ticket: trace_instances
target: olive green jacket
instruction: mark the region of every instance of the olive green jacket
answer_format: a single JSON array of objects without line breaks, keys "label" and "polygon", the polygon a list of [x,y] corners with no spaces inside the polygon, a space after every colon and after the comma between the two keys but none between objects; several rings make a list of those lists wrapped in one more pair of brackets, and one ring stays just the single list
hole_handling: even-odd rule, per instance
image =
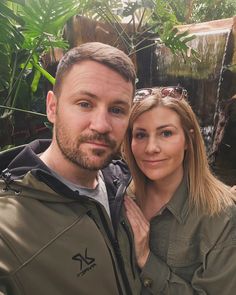
[{"label": "olive green jacket", "polygon": [[[0,294],[15,295],[82,295],[93,294],[104,295],[139,294],[139,277],[136,272],[132,238],[129,227],[123,214],[122,203],[122,187],[124,180],[119,173],[119,165],[114,165],[113,169],[107,168],[107,172],[103,172],[105,180],[112,187],[108,188],[112,222],[108,216],[105,209],[96,201],[71,190],[52,175],[34,155],[33,146],[39,154],[45,147],[45,143],[40,142],[28,147],[22,151],[17,149],[3,154],[0,158],[0,163],[8,168],[2,171],[0,182]],[[115,174],[116,187],[109,181]]]},{"label": "olive green jacket", "polygon": [[236,294],[236,207],[234,206],[228,209],[217,216],[210,217],[197,212],[189,207],[187,186],[183,180],[171,201],[151,220],[150,243],[151,252],[147,262],[142,270],[141,277],[144,286],[142,294],[155,294],[188,295],[192,294],[211,295],[232,295]]}]

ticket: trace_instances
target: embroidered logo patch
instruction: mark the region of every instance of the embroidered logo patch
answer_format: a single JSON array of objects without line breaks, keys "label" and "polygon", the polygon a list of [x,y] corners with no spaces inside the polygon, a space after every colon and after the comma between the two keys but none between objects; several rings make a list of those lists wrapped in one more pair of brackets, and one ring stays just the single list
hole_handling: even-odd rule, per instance
[{"label": "embroidered logo patch", "polygon": [[85,252],[83,256],[80,252],[72,257],[73,260],[79,261],[80,265],[80,271],[77,275],[77,277],[79,277],[84,276],[87,272],[91,270],[96,266],[95,259],[95,258],[90,257],[89,258],[87,249],[86,247]]}]

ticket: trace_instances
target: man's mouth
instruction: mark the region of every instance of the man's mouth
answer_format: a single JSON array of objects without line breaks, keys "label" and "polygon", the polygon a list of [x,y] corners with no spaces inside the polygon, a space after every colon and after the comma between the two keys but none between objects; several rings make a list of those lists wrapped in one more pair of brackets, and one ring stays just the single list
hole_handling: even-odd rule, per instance
[{"label": "man's mouth", "polygon": [[110,148],[110,145],[108,143],[100,141],[88,141],[84,143],[90,144],[99,148],[99,147],[102,148]]}]

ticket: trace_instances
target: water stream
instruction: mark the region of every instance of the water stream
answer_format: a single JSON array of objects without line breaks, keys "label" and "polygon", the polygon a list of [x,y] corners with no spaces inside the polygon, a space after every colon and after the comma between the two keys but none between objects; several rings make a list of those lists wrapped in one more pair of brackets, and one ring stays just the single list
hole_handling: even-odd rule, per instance
[{"label": "water stream", "polygon": [[224,95],[221,90],[222,84],[222,75],[228,48],[229,39],[231,28],[230,29],[214,30],[207,32],[200,32],[193,34],[197,37],[188,43],[189,46],[198,52],[198,56],[199,60],[192,58],[186,60],[181,56],[173,55],[169,49],[161,45],[157,47],[155,53],[157,60],[157,66],[155,78],[153,82],[156,85],[175,85],[179,84],[183,86],[188,90],[190,103],[198,117],[208,150],[211,143],[213,126],[214,122],[214,115],[220,95]]}]

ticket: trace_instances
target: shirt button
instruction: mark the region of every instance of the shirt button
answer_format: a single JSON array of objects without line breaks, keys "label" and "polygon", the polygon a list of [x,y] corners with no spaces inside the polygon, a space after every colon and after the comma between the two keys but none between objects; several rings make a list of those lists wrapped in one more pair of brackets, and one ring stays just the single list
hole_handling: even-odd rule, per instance
[{"label": "shirt button", "polygon": [[150,288],[152,284],[152,279],[148,278],[144,278],[146,279],[143,279],[143,284],[146,288]]}]

